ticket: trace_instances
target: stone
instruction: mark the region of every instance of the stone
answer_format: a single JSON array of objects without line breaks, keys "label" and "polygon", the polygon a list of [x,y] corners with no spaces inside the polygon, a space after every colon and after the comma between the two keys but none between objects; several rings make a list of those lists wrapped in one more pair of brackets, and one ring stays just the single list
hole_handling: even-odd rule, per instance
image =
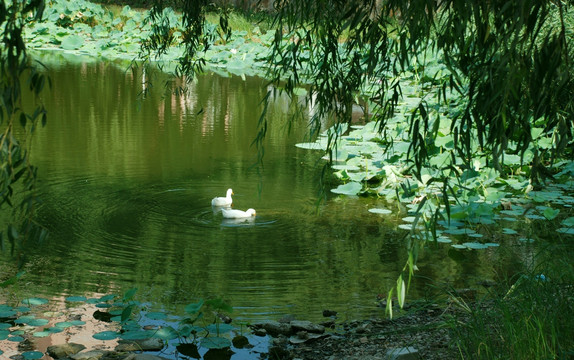
[{"label": "stone", "polygon": [[47,350],[48,355],[55,359],[62,359],[78,353],[86,348],[84,345],[73,343],[65,343],[67,344],[53,345],[48,347]]},{"label": "stone", "polygon": [[257,323],[252,325],[252,328],[257,329],[264,329],[268,334],[272,336],[285,335],[290,335],[292,332],[292,328],[291,324],[283,323],[276,321],[266,321],[268,322]]},{"label": "stone", "polygon": [[420,355],[417,349],[411,346],[408,347],[389,349],[386,354],[385,359],[390,360],[416,360],[420,359]]},{"label": "stone", "polygon": [[153,338],[138,340],[119,340],[117,345],[115,351],[121,352],[138,351],[159,351],[163,349],[164,345],[163,341],[161,339]]},{"label": "stone", "polygon": [[320,334],[325,332],[325,327],[321,325],[315,324],[309,321],[293,320],[290,324],[293,330],[293,332],[297,332],[302,331],[313,333],[318,333]]}]

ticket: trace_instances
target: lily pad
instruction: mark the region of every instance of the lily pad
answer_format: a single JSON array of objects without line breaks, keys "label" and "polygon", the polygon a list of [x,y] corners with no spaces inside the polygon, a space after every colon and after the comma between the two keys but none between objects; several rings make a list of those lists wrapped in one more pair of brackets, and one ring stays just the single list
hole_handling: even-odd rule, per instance
[{"label": "lily pad", "polygon": [[518,234],[518,232],[512,229],[508,228],[503,228],[502,231],[503,234],[512,235]]},{"label": "lily pad", "polygon": [[123,339],[128,340],[140,340],[147,339],[153,337],[155,331],[143,330],[136,330],[132,331],[128,331],[124,333],[122,333],[120,337]]},{"label": "lily pad", "polygon": [[47,299],[43,298],[28,298],[23,300],[23,303],[27,305],[31,305],[35,306],[47,304],[49,302]]},{"label": "lily pad", "polygon": [[153,320],[161,320],[166,318],[168,316],[164,313],[160,312],[151,312],[144,315],[146,316],[146,317]]},{"label": "lily pad", "polygon": [[391,214],[392,212],[392,211],[387,209],[381,208],[373,208],[368,210],[369,212],[378,214],[382,214],[386,215],[387,214]]},{"label": "lily pad", "polygon": [[208,349],[221,349],[226,348],[231,346],[231,342],[229,339],[220,337],[207,337],[201,340],[201,346]]},{"label": "lily pad", "polygon": [[346,184],[340,185],[335,189],[331,189],[332,192],[337,194],[348,195],[357,195],[362,189],[362,184],[357,182],[350,182]]},{"label": "lily pad", "polygon": [[176,330],[169,326],[168,327],[164,327],[155,332],[154,337],[157,338],[168,341],[168,340],[172,340],[178,338],[178,334]]},{"label": "lily pad", "polygon": [[22,353],[22,357],[26,360],[37,359],[41,359],[44,355],[44,353],[37,351],[27,351]]},{"label": "lily pad", "polygon": [[34,319],[26,323],[29,325],[32,326],[43,326],[48,324],[50,322],[46,319]]},{"label": "lily pad", "polygon": [[67,50],[76,50],[83,46],[84,41],[83,37],[73,34],[65,37],[62,41],[60,46],[64,49]]},{"label": "lily pad", "polygon": [[84,302],[88,299],[86,297],[82,296],[71,296],[66,298],[66,301],[71,302]]},{"label": "lily pad", "polygon": [[103,340],[103,341],[116,339],[120,334],[118,332],[112,331],[103,331],[93,335],[93,339],[94,338],[98,340]]},{"label": "lily pad", "polygon": [[50,336],[53,333],[49,331],[37,331],[39,332],[34,332],[32,335],[35,337],[41,338]]}]

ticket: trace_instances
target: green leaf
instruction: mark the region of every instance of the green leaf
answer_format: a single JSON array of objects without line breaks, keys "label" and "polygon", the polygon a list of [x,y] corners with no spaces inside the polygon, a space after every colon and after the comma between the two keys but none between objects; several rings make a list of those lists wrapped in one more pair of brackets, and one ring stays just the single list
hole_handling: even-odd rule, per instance
[{"label": "green leaf", "polygon": [[123,301],[125,302],[133,300],[134,297],[138,289],[136,287],[131,289],[130,289],[125,292],[123,297]]},{"label": "green leaf", "polygon": [[25,360],[40,359],[44,356],[44,353],[37,351],[26,351],[21,354],[22,356]]},{"label": "green leaf", "polygon": [[570,217],[565,219],[560,223],[563,225],[567,227],[574,227],[574,217]]},{"label": "green leaf", "polygon": [[195,314],[200,311],[201,307],[203,306],[204,302],[205,301],[201,300],[197,303],[188,304],[185,308],[185,312],[189,314]]},{"label": "green leaf", "polygon": [[65,37],[64,38],[61,43],[61,47],[66,50],[76,50],[83,46],[84,41],[83,37],[73,34]]},{"label": "green leaf", "polygon": [[400,308],[403,308],[406,294],[406,287],[401,273],[397,280],[397,295],[398,301]]},{"label": "green leaf", "polygon": [[23,302],[26,305],[43,305],[48,303],[49,302],[47,299],[41,298],[27,298],[29,299],[24,299]]},{"label": "green leaf", "polygon": [[391,214],[392,212],[392,211],[387,209],[381,208],[372,208],[368,210],[369,212],[377,214],[382,214],[386,215],[387,214]]},{"label": "green leaf", "polygon": [[166,326],[168,327],[163,327],[155,332],[153,336],[160,339],[168,341],[171,340],[178,338],[179,335],[177,331],[170,326]]},{"label": "green leaf", "polygon": [[362,184],[357,182],[350,182],[348,183],[343,185],[339,185],[336,189],[331,189],[331,192],[338,194],[347,195],[357,195],[362,189]]},{"label": "green leaf", "polygon": [[93,335],[92,337],[98,340],[103,340],[103,341],[116,339],[120,334],[118,332],[114,331],[103,331]]},{"label": "green leaf", "polygon": [[152,312],[144,314],[146,317],[153,320],[161,320],[166,318],[168,316],[164,313],[160,312]]},{"label": "green leaf", "polygon": [[557,217],[560,212],[560,210],[558,209],[546,208],[543,213],[543,216],[548,220],[552,220]]},{"label": "green leaf", "polygon": [[231,346],[231,341],[228,339],[220,337],[207,337],[201,340],[201,347],[209,349],[221,349],[226,348]]}]

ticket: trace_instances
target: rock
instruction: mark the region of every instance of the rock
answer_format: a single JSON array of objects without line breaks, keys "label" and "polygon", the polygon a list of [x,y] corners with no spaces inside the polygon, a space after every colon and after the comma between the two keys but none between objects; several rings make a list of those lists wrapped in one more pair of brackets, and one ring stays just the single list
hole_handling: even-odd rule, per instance
[{"label": "rock", "polygon": [[59,359],[66,358],[72,355],[76,354],[85,349],[84,345],[73,343],[69,343],[65,344],[48,346],[47,351],[48,355],[55,359]]},{"label": "rock", "polygon": [[233,338],[232,341],[233,346],[238,349],[242,349],[249,346],[250,345],[249,342],[248,338],[242,335],[238,335]]},{"label": "rock", "polygon": [[299,332],[295,335],[290,337],[289,339],[289,343],[293,345],[297,345],[300,344],[305,343],[319,339],[324,338],[329,336],[329,334],[321,334],[309,333],[302,331],[300,332]]},{"label": "rock", "polygon": [[387,351],[385,359],[392,360],[416,360],[421,359],[418,350],[413,347],[409,346],[404,348],[398,348],[390,349]]},{"label": "rock", "polygon": [[322,313],[324,317],[335,317],[337,315],[337,311],[329,310],[326,309],[325,311],[324,309]]},{"label": "rock", "polygon": [[254,329],[265,329],[266,333],[272,336],[285,335],[290,335],[292,332],[292,328],[291,324],[285,323],[281,323],[277,321],[268,321],[266,322],[253,324],[252,327]]},{"label": "rock", "polygon": [[152,338],[147,339],[139,340],[119,340],[117,345],[115,351],[121,352],[138,351],[159,351],[163,349],[164,345],[162,339]]},{"label": "rock", "polygon": [[80,352],[74,355],[68,356],[72,359],[75,360],[99,360],[109,353],[108,351],[96,350],[91,350],[93,351],[81,352]]},{"label": "rock", "polygon": [[292,320],[290,324],[292,328],[293,332],[297,332],[302,331],[313,333],[317,333],[321,334],[325,332],[325,327],[321,325],[315,324],[309,321]]}]

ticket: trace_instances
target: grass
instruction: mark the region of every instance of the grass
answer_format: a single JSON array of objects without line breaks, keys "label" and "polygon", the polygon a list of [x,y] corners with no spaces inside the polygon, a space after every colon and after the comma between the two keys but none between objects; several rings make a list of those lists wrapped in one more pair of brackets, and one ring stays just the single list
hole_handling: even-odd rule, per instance
[{"label": "grass", "polygon": [[574,357],[574,269],[565,253],[558,255],[562,260],[552,259],[533,271],[516,276],[507,285],[502,287],[487,300],[483,300],[473,306],[466,304],[460,314],[453,317],[449,323],[451,335],[462,359],[569,359]]}]

